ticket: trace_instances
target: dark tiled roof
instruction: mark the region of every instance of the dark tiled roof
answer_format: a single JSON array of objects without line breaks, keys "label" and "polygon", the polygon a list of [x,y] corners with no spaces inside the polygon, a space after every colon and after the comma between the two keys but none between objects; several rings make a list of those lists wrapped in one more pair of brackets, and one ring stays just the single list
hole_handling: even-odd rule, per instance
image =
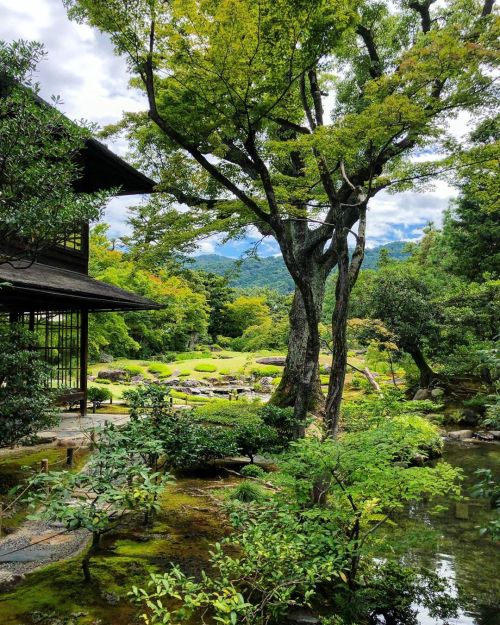
[{"label": "dark tiled roof", "polygon": [[146,298],[124,290],[118,287],[101,282],[83,274],[38,263],[35,263],[28,267],[22,268],[6,264],[0,265],[0,283],[9,283],[0,288],[0,311],[57,310],[80,308],[97,311],[160,309],[160,305]]}]

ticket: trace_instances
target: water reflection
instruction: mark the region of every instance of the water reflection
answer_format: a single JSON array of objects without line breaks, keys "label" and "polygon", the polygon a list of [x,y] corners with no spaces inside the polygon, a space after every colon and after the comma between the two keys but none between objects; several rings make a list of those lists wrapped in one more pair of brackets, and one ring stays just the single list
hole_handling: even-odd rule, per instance
[{"label": "water reflection", "polygon": [[[449,581],[452,591],[459,598],[462,608],[458,618],[448,621],[453,625],[500,625],[500,588],[499,581],[500,561],[500,546],[479,534],[478,527],[484,525],[492,515],[487,501],[469,500],[466,507],[457,510],[454,503],[443,501],[445,511],[435,514],[424,505],[413,506],[395,528],[391,528],[389,537],[394,554],[408,564],[419,565],[438,572],[441,577]],[[443,459],[451,464],[462,468],[464,472],[463,493],[468,493],[471,486],[477,480],[472,473],[479,468],[490,468],[497,479],[500,479],[500,444],[468,445],[457,443],[447,445]],[[442,622],[431,617],[425,608],[419,607],[419,625],[438,625]],[[469,518],[456,518],[463,515]]]}]

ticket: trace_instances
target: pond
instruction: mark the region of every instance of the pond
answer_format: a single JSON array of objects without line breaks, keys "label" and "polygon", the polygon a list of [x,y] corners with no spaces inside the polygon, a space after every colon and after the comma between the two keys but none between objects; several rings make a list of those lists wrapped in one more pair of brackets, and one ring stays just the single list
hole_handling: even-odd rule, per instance
[{"label": "pond", "polygon": [[[437,572],[448,580],[454,593],[459,598],[462,608],[458,617],[450,621],[453,625],[498,625],[500,621],[500,586],[498,581],[500,568],[500,546],[489,539],[479,534],[478,526],[483,526],[492,518],[488,501],[469,499],[466,508],[468,519],[457,518],[455,504],[443,501],[445,510],[435,515],[424,505],[411,508],[406,518],[390,532],[396,546],[395,550],[405,563],[417,564]],[[498,481],[500,477],[500,444],[468,444],[455,442],[446,444],[443,459],[454,466],[460,467],[464,471],[463,493],[467,496],[472,485],[478,481],[473,472],[479,468],[490,468]],[[419,624],[424,625],[436,625],[441,622],[433,618],[422,607],[419,611]]]}]

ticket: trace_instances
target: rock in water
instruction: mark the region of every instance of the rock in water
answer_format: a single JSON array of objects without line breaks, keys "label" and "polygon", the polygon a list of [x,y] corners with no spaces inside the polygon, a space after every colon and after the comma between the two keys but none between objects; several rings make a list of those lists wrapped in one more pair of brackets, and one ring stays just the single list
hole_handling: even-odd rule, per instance
[{"label": "rock in water", "polygon": [[459,430],[455,431],[452,431],[448,432],[448,437],[451,439],[456,440],[460,440],[472,438],[473,434],[473,430]]}]

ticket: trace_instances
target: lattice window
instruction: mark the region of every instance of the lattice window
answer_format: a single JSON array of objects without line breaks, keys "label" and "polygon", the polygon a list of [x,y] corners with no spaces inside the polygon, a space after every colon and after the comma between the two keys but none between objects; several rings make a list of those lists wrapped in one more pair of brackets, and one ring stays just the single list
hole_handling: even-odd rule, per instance
[{"label": "lattice window", "polygon": [[79,252],[83,251],[83,234],[81,230],[79,230],[68,234],[62,242],[58,243],[57,247],[62,248],[66,250],[78,251]]},{"label": "lattice window", "polygon": [[51,311],[16,313],[10,316],[11,320],[22,324],[38,336],[38,348],[42,354],[43,358],[50,366],[50,385],[54,388],[81,389],[81,315],[79,310],[74,311]]}]

